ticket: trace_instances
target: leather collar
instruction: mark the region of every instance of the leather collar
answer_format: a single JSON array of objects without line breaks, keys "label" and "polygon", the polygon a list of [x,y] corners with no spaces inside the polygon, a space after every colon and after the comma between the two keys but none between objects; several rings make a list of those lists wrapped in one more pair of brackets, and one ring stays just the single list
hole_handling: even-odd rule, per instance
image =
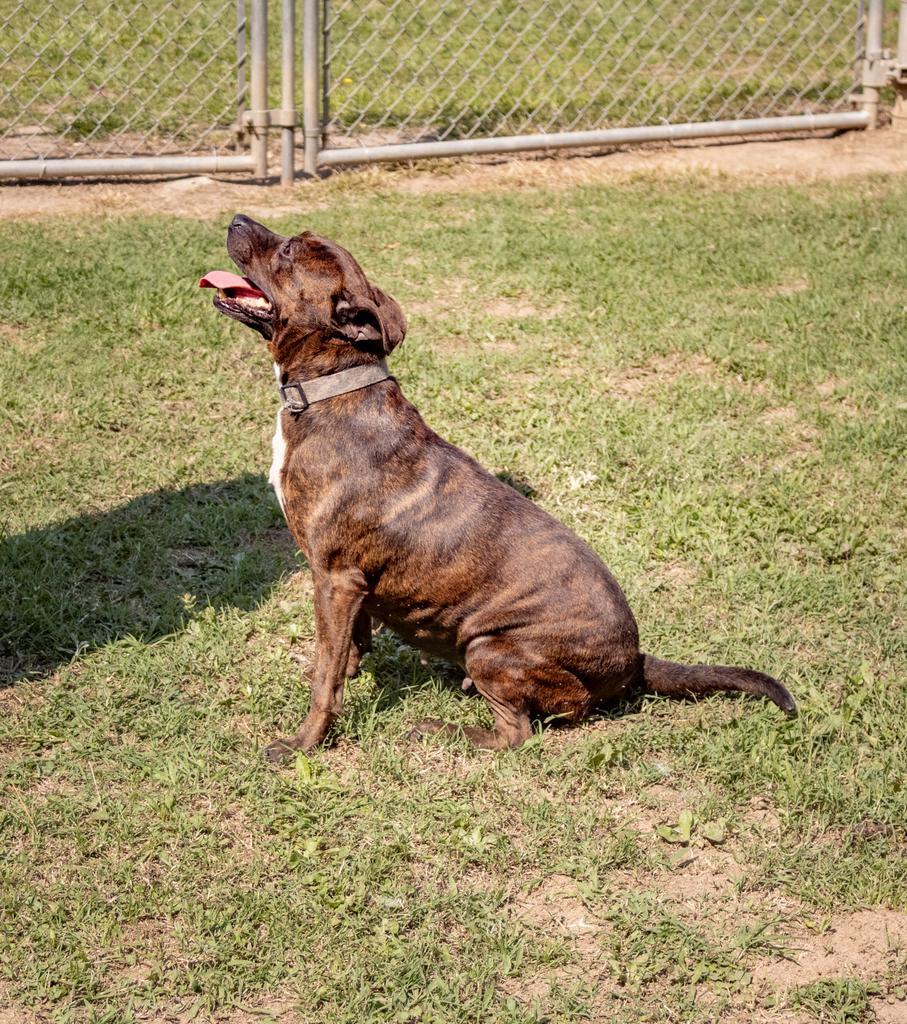
[{"label": "leather collar", "polygon": [[383,358],[378,363],[358,366],[306,381],[291,381],[278,387],[282,400],[284,409],[294,414],[302,413],[312,404],[343,394],[355,391],[392,377]]}]

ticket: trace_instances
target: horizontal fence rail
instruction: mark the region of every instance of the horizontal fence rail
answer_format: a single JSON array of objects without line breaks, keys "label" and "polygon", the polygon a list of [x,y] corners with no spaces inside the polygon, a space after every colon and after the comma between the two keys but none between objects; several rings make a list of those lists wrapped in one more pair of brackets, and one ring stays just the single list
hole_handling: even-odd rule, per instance
[{"label": "horizontal fence rail", "polygon": [[[374,161],[704,138],[722,135],[875,127],[887,85],[895,88],[894,124],[907,127],[907,0],[466,0],[270,0],[103,0],[0,0],[0,178],[52,178],[70,175],[245,173],[265,180],[273,167],[287,185],[297,176],[297,145],[304,144],[303,171]],[[882,44],[897,33],[896,54]]]},{"label": "horizontal fence rail", "polygon": [[866,111],[813,115],[660,125],[588,131],[399,144],[358,148],[324,149],[318,156],[318,166],[349,165],[361,163],[476,154],[488,154],[596,146],[603,147],[661,141],[680,141],[729,136],[817,130],[866,128],[871,118]]}]

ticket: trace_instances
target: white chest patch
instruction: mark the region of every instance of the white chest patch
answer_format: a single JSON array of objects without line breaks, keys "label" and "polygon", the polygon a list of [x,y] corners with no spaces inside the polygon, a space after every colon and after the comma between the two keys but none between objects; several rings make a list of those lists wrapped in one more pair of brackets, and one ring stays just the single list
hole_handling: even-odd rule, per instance
[{"label": "white chest patch", "polygon": [[282,490],[282,474],[286,453],[286,442],[282,431],[281,420],[282,409],[277,412],[275,430],[272,441],[272,462],[268,478],[275,491],[280,507],[286,516],[286,512]]},{"label": "white chest patch", "polygon": [[[283,434],[281,421],[282,413],[282,408],[277,411],[275,430],[272,441],[272,461],[268,478],[275,492],[282,511],[286,518],[286,511],[282,489],[282,473],[286,456],[286,442]],[[274,367],[276,376],[279,384],[280,378],[280,370],[276,363]]]}]

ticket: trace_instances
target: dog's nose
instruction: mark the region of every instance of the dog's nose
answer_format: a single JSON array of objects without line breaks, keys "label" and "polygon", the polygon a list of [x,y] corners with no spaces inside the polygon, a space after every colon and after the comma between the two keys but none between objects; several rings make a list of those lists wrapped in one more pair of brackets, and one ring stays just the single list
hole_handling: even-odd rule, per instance
[{"label": "dog's nose", "polygon": [[245,215],[239,213],[236,214],[231,222],[231,227],[239,227],[251,223],[251,219]]}]

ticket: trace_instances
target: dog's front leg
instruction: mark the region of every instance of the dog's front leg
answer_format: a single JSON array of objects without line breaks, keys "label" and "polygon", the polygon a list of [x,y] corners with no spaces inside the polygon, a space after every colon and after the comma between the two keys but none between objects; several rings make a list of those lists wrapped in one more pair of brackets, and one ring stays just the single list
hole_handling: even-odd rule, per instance
[{"label": "dog's front leg", "polygon": [[366,592],[366,581],[361,571],[352,569],[316,572],[314,597],[317,652],[315,669],[311,684],[311,708],[300,730],[295,736],[274,741],[265,748],[264,757],[274,763],[287,759],[298,750],[309,751],[322,742],[342,709],[343,693],[354,630]]}]

